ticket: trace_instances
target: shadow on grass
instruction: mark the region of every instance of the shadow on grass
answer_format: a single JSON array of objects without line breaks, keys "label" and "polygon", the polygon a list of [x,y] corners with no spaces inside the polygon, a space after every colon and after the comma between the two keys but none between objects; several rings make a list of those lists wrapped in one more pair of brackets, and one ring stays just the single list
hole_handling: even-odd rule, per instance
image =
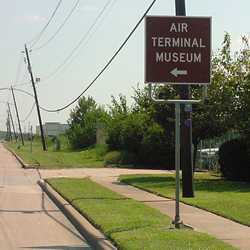
[{"label": "shadow on grass", "polygon": [[[202,178],[204,179],[195,179],[194,181],[195,189],[196,191],[217,192],[250,192],[250,183],[240,182],[227,181],[223,179],[208,179]],[[163,188],[165,187],[170,188],[170,187],[174,188],[175,186],[175,179],[174,177],[166,176],[139,176],[137,177],[122,179],[122,183],[123,182],[130,185],[136,185],[145,188],[150,187],[155,188],[153,187]]]}]

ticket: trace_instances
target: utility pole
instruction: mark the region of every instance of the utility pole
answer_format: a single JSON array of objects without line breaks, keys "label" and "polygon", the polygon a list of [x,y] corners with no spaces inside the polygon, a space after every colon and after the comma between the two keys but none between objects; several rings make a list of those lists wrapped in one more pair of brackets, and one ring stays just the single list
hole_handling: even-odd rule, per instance
[{"label": "utility pole", "polygon": [[19,116],[18,110],[15,97],[14,92],[12,87],[11,85],[11,89],[14,103],[16,114],[18,122],[19,130],[21,138],[22,144],[24,147],[24,142],[21,126]]},{"label": "utility pole", "polygon": [[6,122],[6,133],[5,138],[8,142],[9,138],[9,132],[8,121],[8,117],[7,115]]},{"label": "utility pole", "polygon": [[45,139],[44,133],[42,125],[42,121],[40,111],[36,89],[33,75],[30,61],[29,54],[26,44],[25,45],[25,51],[28,64],[28,70],[30,74],[32,84],[33,88],[34,94],[36,105],[38,117],[39,123],[40,128],[41,138],[43,149],[45,151],[47,151]]},{"label": "utility pole", "polygon": [[[194,197],[193,182],[193,172],[192,149],[192,122],[191,113],[192,111],[189,104],[183,104],[181,108],[181,157],[182,179],[182,191],[183,197]],[[175,0],[176,16],[186,16],[185,0]],[[189,85],[182,85],[178,87],[178,91],[180,95],[180,98],[185,100],[190,99],[190,95],[191,91]]]},{"label": "utility pole", "polygon": [[17,142],[17,134],[16,133],[14,124],[12,115],[9,103],[7,102],[9,114],[11,121],[14,134],[16,142]]},{"label": "utility pole", "polygon": [[9,112],[7,110],[7,124],[6,122],[7,128],[8,140],[11,141],[12,141],[12,136],[10,122]]}]

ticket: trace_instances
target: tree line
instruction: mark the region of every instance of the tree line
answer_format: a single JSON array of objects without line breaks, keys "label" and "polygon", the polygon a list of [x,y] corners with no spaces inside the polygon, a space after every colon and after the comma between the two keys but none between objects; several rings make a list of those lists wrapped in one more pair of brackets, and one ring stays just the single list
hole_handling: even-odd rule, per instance
[{"label": "tree line", "polygon": [[[116,150],[122,152],[124,156],[124,162],[163,167],[168,169],[174,168],[174,109],[173,105],[155,103],[148,97],[148,86],[143,88],[135,87],[133,95],[133,104],[128,105],[126,97],[121,94],[117,97],[112,96],[110,105],[106,107],[97,104],[95,100],[91,97],[82,97],[75,108],[71,111],[69,119],[69,129],[67,133],[72,148],[76,149],[80,149],[88,147],[96,143],[96,134],[97,124],[102,124],[107,132],[107,138],[106,142],[110,151]],[[250,50],[247,37],[242,37],[241,48],[232,53],[230,35],[226,32],[221,48],[212,56],[211,77],[211,83],[208,88],[208,97],[206,101],[198,105],[194,105],[192,115],[194,155],[195,160],[198,145],[201,140],[215,138],[233,130],[238,132],[240,137],[249,142],[250,140]],[[178,92],[174,86],[167,85],[154,88],[155,96],[171,99],[178,98]],[[196,99],[201,98],[202,90],[200,86],[192,86],[192,98]]]}]

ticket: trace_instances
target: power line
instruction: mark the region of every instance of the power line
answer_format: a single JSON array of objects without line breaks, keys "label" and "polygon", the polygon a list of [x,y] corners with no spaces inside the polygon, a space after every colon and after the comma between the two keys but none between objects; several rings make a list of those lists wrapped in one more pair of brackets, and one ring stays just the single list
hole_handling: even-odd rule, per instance
[{"label": "power line", "polygon": [[[108,7],[109,5],[112,6],[114,2],[114,0],[108,0],[95,19],[92,24],[87,31],[82,37],[77,44],[72,50],[69,55],[65,58],[61,64],[57,66],[55,70],[48,75],[43,78],[45,79],[41,81],[43,82],[49,79],[55,75],[69,60],[79,48],[86,39],[93,29]],[[110,3],[113,1],[113,2],[111,5]]]},{"label": "power line", "polygon": [[35,96],[27,91],[21,89],[15,88],[13,88],[13,90],[21,92],[28,95],[33,98],[35,98],[33,97]]},{"label": "power line", "polygon": [[28,82],[17,83],[19,84],[14,84],[11,86],[16,87],[18,86],[18,87],[27,85],[31,85],[31,81],[26,81]]},{"label": "power line", "polygon": [[21,71],[22,57],[22,56],[21,54],[18,62],[16,75],[15,82],[16,83],[17,83],[19,79]]},{"label": "power line", "polygon": [[[110,8],[112,7],[116,0],[109,0],[104,6],[101,10],[96,18],[88,30],[80,40],[70,53],[64,60],[61,64],[57,66],[55,70],[48,75],[43,78],[44,80],[40,81],[43,82],[49,79],[55,75],[65,64],[69,61],[76,51],[82,44],[87,38],[90,33],[93,29],[99,20],[102,16],[105,11],[108,7],[110,4]],[[18,86],[31,85],[31,84],[30,80],[29,82],[25,82],[13,85],[14,86]],[[70,13],[72,12],[73,14],[74,9],[77,7],[79,0],[78,0],[72,9]],[[37,50],[43,47],[41,46],[42,47],[38,47]],[[113,3],[109,3],[113,1]]]},{"label": "power line", "polygon": [[59,0],[56,6],[56,7],[53,12],[51,16],[46,24],[37,36],[28,43],[31,43],[30,48],[33,48],[40,39],[43,34],[53,19],[62,2],[62,0]]},{"label": "power line", "polygon": [[110,59],[107,63],[101,70],[97,75],[90,83],[82,92],[82,93],[70,102],[62,107],[57,109],[52,109],[42,108],[44,111],[49,112],[58,112],[68,108],[69,107],[77,101],[99,78],[105,71],[110,65],[116,57],[126,44],[130,38],[136,30],[153,6],[155,4],[156,0],[153,0],[145,12],[134,27],[125,40],[122,44]]},{"label": "power line", "polygon": [[76,9],[79,4],[80,0],[77,0],[71,10],[62,23],[51,37],[44,43],[38,47],[33,49],[33,51],[35,51],[39,50],[43,48],[52,41],[61,30],[64,26],[68,20],[69,20],[73,13]]},{"label": "power line", "polygon": [[2,87],[4,88],[0,88],[0,91],[5,90],[10,90],[10,88],[8,87]]},{"label": "power line", "polygon": [[24,61],[22,62],[26,64],[26,58],[22,56],[22,53],[20,59],[18,66],[16,78],[15,84],[12,85],[12,87],[21,86],[28,85],[32,83],[29,81],[25,81],[24,83],[24,81],[26,75],[26,71],[24,71],[22,79],[19,84],[18,81],[20,76],[21,70],[21,62]]},{"label": "power line", "polygon": [[26,116],[23,120],[19,120],[23,123],[26,122],[31,115],[35,107],[35,104],[37,103],[34,102],[31,109],[30,110]]}]

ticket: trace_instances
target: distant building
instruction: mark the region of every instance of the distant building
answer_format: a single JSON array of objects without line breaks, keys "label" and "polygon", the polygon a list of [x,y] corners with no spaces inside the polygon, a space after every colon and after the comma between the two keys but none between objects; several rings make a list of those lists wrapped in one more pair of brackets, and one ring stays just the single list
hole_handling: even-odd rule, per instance
[{"label": "distant building", "polygon": [[[43,126],[43,130],[45,134],[45,135],[50,136],[56,136],[65,133],[65,131],[69,128],[68,124],[62,124],[58,122],[46,122]],[[40,135],[40,127],[38,126],[36,126],[36,134],[39,135]]]}]

